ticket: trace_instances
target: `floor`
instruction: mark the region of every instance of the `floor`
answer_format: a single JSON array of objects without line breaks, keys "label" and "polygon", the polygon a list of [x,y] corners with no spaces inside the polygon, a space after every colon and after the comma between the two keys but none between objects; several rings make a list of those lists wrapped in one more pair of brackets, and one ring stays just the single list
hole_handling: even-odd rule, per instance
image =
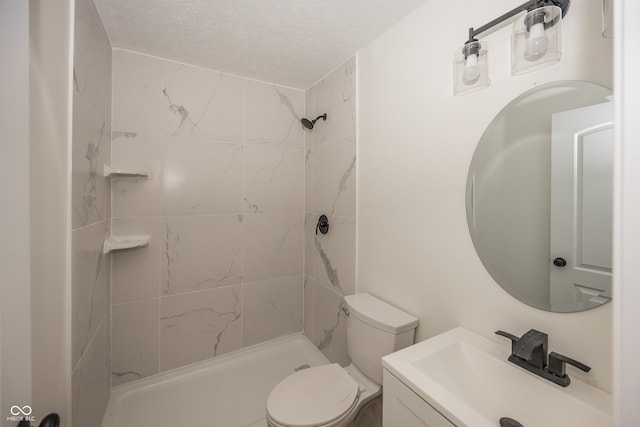
[{"label": "floor", "polygon": [[101,427],[266,427],[265,416],[265,405],[269,392],[277,383],[303,364],[315,366],[329,363],[325,356],[303,335],[293,335],[207,361],[114,388]]}]

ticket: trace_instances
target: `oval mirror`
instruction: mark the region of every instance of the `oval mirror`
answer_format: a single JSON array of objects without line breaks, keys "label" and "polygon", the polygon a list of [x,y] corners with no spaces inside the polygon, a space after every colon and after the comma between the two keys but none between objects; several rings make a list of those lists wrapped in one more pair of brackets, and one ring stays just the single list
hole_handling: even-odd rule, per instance
[{"label": "oval mirror", "polygon": [[526,304],[552,312],[571,312],[585,310],[604,304],[611,299],[613,179],[613,109],[610,90],[595,84],[579,81],[561,81],[535,87],[510,102],[492,121],[480,140],[472,160],[467,182],[466,199],[467,220],[474,245],[485,267],[496,281],[509,293]]}]

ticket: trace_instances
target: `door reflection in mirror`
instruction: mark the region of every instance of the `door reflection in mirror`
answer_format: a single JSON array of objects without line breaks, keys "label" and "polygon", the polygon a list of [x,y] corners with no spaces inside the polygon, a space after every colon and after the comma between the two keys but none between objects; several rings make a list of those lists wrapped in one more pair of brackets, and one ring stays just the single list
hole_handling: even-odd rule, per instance
[{"label": "door reflection in mirror", "polygon": [[608,302],[611,298],[613,206],[613,107],[611,101],[604,103],[554,114],[552,119],[551,166],[551,195],[550,252],[552,258],[559,256],[567,260],[566,266],[550,268],[550,303],[553,311],[565,311],[562,307],[572,308],[576,306],[586,309]]}]

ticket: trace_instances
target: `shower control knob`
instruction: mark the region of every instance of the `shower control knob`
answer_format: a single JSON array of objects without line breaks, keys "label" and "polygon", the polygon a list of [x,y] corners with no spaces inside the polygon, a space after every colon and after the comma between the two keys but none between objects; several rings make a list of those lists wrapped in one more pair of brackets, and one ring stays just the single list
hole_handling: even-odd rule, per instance
[{"label": "shower control knob", "polygon": [[553,260],[553,264],[558,267],[562,267],[566,266],[567,262],[565,259],[561,257],[558,257]]},{"label": "shower control knob", "polygon": [[327,233],[329,229],[329,223],[328,219],[326,215],[321,215],[318,220],[318,222],[316,228],[316,234],[317,236],[319,230],[321,234],[327,234]]}]

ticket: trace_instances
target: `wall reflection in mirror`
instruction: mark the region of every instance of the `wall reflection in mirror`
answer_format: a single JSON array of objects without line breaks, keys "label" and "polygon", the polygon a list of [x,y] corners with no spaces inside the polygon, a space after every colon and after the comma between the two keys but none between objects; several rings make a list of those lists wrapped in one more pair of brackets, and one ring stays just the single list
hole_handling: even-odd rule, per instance
[{"label": "wall reflection in mirror", "polygon": [[466,203],[468,223],[474,245],[484,265],[496,281],[511,295],[532,306],[553,312],[575,312],[599,306],[611,300],[613,177],[613,109],[610,90],[595,84],[579,81],[561,81],[535,87],[512,101],[495,117],[481,138],[471,164],[467,182]]}]

